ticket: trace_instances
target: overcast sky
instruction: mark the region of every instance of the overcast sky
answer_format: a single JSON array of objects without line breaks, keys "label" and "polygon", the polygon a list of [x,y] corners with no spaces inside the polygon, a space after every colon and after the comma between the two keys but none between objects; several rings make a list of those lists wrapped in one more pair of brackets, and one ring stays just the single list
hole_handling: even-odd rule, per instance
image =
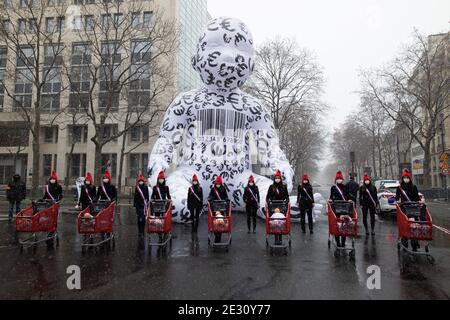
[{"label": "overcast sky", "polygon": [[390,60],[399,50],[401,44],[408,41],[415,27],[424,34],[432,34],[446,32],[450,30],[450,0],[327,0],[208,0],[209,13],[214,17],[226,15],[242,19],[250,27],[257,45],[268,38],[277,36],[294,37],[300,45],[315,52],[319,64],[323,66],[326,80],[325,100],[332,108],[332,115],[328,120],[327,128],[335,128],[358,104],[358,96],[352,92],[359,90],[358,72],[359,68],[377,67]]}]

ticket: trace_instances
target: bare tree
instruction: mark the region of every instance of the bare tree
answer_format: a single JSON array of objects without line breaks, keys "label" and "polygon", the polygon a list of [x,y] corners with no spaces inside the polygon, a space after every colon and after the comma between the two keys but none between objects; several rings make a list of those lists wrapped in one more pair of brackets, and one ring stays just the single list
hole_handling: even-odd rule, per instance
[{"label": "bare tree", "polygon": [[392,119],[406,127],[413,138],[423,150],[424,154],[423,168],[424,174],[424,186],[428,188],[431,184],[431,144],[435,137],[442,117],[445,121],[450,115],[450,106],[449,102],[450,86],[449,70],[450,64],[448,60],[449,42],[449,33],[440,35],[425,37],[415,30],[413,44],[406,47],[402,53],[387,66],[377,71],[365,71],[361,73],[365,94],[370,95]]},{"label": "bare tree", "polygon": [[[95,181],[100,181],[102,149],[108,143],[124,135],[132,128],[146,123],[156,125],[154,120],[165,110],[168,93],[173,92],[174,80],[173,61],[177,46],[178,32],[175,22],[165,20],[163,12],[156,8],[151,12],[146,12],[142,22],[137,18],[136,13],[143,14],[146,9],[144,2],[136,1],[126,3],[119,1],[110,2],[104,1],[81,6],[80,14],[85,18],[84,23],[76,17],[74,31],[76,40],[86,45],[75,48],[82,58],[77,67],[72,66],[67,75],[71,84],[71,105],[84,111],[95,131],[91,139],[95,146]],[[102,11],[102,15],[95,14]],[[113,131],[110,125],[114,124]]]},{"label": "bare tree", "polygon": [[60,71],[64,46],[61,41],[63,32],[63,18],[66,8],[63,4],[52,9],[56,20],[55,24],[49,25],[46,19],[48,11],[46,0],[30,0],[28,1],[3,1],[0,5],[0,42],[8,48],[8,63],[16,68],[10,68],[7,77],[15,80],[14,91],[6,85],[5,92],[13,101],[13,112],[19,113],[22,120],[26,122],[32,136],[33,167],[32,186],[33,193],[38,190],[40,174],[40,139],[41,121],[44,113],[50,113],[44,117],[50,123],[60,114],[58,102],[60,92],[64,90],[62,83]]}]

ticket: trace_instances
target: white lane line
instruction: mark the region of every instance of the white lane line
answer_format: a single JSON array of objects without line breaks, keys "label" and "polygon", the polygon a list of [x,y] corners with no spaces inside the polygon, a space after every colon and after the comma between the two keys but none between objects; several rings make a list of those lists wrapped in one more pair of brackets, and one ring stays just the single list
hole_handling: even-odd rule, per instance
[{"label": "white lane line", "polygon": [[433,225],[435,228],[447,234],[448,235],[450,235],[450,231],[445,228],[441,227],[442,226]]}]

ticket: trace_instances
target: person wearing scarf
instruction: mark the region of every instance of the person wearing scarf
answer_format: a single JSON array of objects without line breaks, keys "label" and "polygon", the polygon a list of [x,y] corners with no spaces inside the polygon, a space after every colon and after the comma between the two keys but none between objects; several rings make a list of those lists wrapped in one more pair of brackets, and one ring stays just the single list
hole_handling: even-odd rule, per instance
[{"label": "person wearing scarf", "polygon": [[153,187],[152,192],[151,199],[154,200],[170,200],[171,198],[169,187],[166,184],[166,180],[165,175],[163,171],[161,171],[158,176],[156,185]]},{"label": "person wearing scarf", "polygon": [[189,211],[192,222],[192,234],[197,233],[198,229],[199,220],[199,216],[202,210],[203,206],[203,190],[199,183],[198,178],[195,174],[192,178],[192,185],[188,188],[187,203],[187,207]]},{"label": "person wearing scarf", "polygon": [[[214,184],[212,188],[211,189],[208,199],[209,202],[216,201],[225,201],[230,205],[227,191],[224,185],[223,186],[223,181],[221,176],[217,176]],[[215,242],[220,244],[221,240],[221,233],[215,233]],[[228,209],[227,211],[226,215],[228,213]]]},{"label": "person wearing scarf", "polygon": [[[289,193],[287,187],[287,185],[282,182],[282,174],[280,170],[276,170],[274,177],[274,182],[269,188],[266,197],[266,202],[279,201],[284,201],[289,202]],[[280,245],[282,242],[282,235],[276,233],[275,238],[275,245]],[[284,215],[286,215],[286,212],[283,212]]]},{"label": "person wearing scarf", "polygon": [[[411,174],[408,169],[404,169],[402,173],[401,181],[400,186],[397,187],[395,200],[399,203],[404,202],[419,202],[421,201],[419,193],[417,186],[413,184]],[[419,247],[419,242],[416,240],[411,240],[411,244],[413,251],[417,251]],[[422,211],[422,215],[421,219],[426,220],[425,213],[426,215],[426,209],[423,205]],[[408,247],[408,240],[402,239],[401,241],[405,247]],[[418,216],[410,216],[417,220],[418,220]],[[406,213],[409,219],[410,217],[405,210],[401,210]]]},{"label": "person wearing scarf", "polygon": [[81,210],[84,210],[90,206],[93,202],[95,200],[97,191],[95,185],[94,185],[92,176],[90,172],[88,172],[85,178],[84,183],[81,187],[80,191],[80,195],[78,203],[78,207],[81,207]]},{"label": "person wearing scarf", "polygon": [[44,189],[44,194],[42,199],[45,200],[51,200],[55,202],[60,202],[63,197],[63,191],[61,186],[58,182],[58,178],[56,172],[54,171],[53,170],[47,184]]},{"label": "person wearing scarf", "polygon": [[368,174],[364,174],[363,181],[364,184],[360,187],[359,192],[359,202],[362,208],[363,218],[363,222],[366,232],[366,236],[370,235],[369,234],[369,230],[367,222],[367,217],[370,212],[370,217],[371,233],[373,237],[375,234],[374,230],[375,228],[375,211],[378,204],[378,200],[377,189],[371,182],[371,178]]},{"label": "person wearing scarf", "polygon": [[313,220],[312,213],[314,205],[314,196],[313,189],[310,183],[309,175],[305,173],[302,178],[301,184],[299,184],[298,189],[297,202],[300,210],[301,224],[301,228],[303,233],[305,233],[305,222],[306,214],[308,217],[308,225],[310,234],[313,234]]},{"label": "person wearing scarf", "polygon": [[136,209],[137,220],[139,237],[143,237],[145,229],[146,217],[148,213],[149,207],[149,192],[145,177],[142,175],[140,175],[137,180],[137,184],[136,185],[134,195],[134,206]]},{"label": "person wearing scarf", "polygon": [[117,191],[116,187],[112,184],[111,180],[111,175],[108,170],[106,170],[103,177],[102,182],[102,186],[98,187],[97,194],[97,198],[96,196],[97,201],[108,201],[112,202],[116,200],[117,198]]},{"label": "person wearing scarf", "polygon": [[[330,201],[348,201],[349,199],[348,189],[346,187],[344,183],[344,177],[341,171],[336,172],[335,181],[335,185],[332,186],[330,192]],[[345,247],[346,237],[342,236],[336,236],[335,239],[336,239],[336,243],[338,247]],[[339,218],[341,214],[337,213],[335,213],[337,218]]]},{"label": "person wearing scarf", "polygon": [[260,200],[260,196],[258,186],[256,186],[253,175],[248,178],[248,185],[244,188],[243,200],[245,204],[246,208],[247,218],[248,233],[250,233],[251,223],[253,221],[253,234],[257,233],[256,232],[256,222],[257,212],[259,208]]}]

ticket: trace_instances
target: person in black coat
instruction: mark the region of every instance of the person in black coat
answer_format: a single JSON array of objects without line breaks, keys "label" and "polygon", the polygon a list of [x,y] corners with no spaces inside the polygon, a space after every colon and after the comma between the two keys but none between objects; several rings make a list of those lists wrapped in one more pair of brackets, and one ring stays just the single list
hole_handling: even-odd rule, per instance
[{"label": "person in black coat", "polygon": [[[277,170],[274,176],[274,182],[269,188],[266,197],[266,202],[279,201],[284,201],[289,204],[289,191],[288,193],[287,185],[282,182],[282,174],[280,170]],[[275,245],[278,245],[282,243],[282,235],[276,233],[275,238]],[[286,212],[283,212],[284,215],[286,215]]]},{"label": "person in black coat", "polygon": [[[344,179],[343,175],[341,171],[336,172],[335,181],[335,185],[332,186],[330,192],[330,201],[349,201],[349,197],[348,190],[345,185],[344,183]],[[337,246],[340,247],[345,247],[346,237],[344,237],[336,236],[335,238]],[[340,213],[336,213],[336,217],[340,217]]]},{"label": "person in black coat", "polygon": [[[403,170],[401,182],[396,191],[396,201],[401,205],[402,202],[421,202],[421,200],[417,186],[413,184],[411,174],[409,170],[405,169]],[[421,217],[413,216],[408,216],[407,212],[404,212],[407,214],[408,218],[412,217],[416,220],[426,220],[426,208],[423,204]],[[417,251],[417,248],[419,248],[419,242],[416,240],[411,240],[411,244],[413,251]],[[402,238],[402,242],[405,247],[408,247],[408,240]],[[401,210],[405,211],[404,209]]]},{"label": "person in black coat", "polygon": [[8,217],[10,223],[13,217],[14,208],[15,206],[15,214],[19,213],[21,209],[21,202],[26,196],[26,187],[19,174],[15,174],[13,177],[11,182],[7,185],[6,194],[7,199],[9,203],[9,212]]},{"label": "person in black coat", "polygon": [[117,190],[116,188],[112,183],[111,175],[107,169],[104,174],[102,181],[102,186],[98,187],[96,199],[98,201],[107,201],[112,202],[116,201],[117,197]]},{"label": "person in black coat", "polygon": [[289,202],[289,193],[287,187],[287,185],[282,182],[282,176],[281,171],[277,170],[274,177],[274,183],[269,187],[268,192],[266,196],[266,202],[273,201],[285,201]]},{"label": "person in black coat", "polygon": [[157,183],[153,188],[152,191],[151,199],[154,200],[170,200],[171,198],[169,187],[166,184],[166,180],[165,175],[163,171],[161,171],[158,176]]},{"label": "person in black coat", "polygon": [[297,203],[299,207],[300,211],[301,221],[301,228],[303,233],[305,233],[305,219],[307,213],[308,219],[308,223],[310,234],[313,234],[313,221],[312,212],[314,205],[314,195],[312,185],[311,187],[309,176],[305,173],[302,178],[302,183],[298,185]]},{"label": "person in black coat", "polygon": [[350,176],[350,181],[348,182],[346,186],[347,190],[348,198],[355,203],[357,202],[359,188],[360,188],[358,183],[356,182],[355,181],[353,176]]},{"label": "person in black coat", "polygon": [[203,190],[199,183],[198,178],[195,174],[192,179],[192,186],[188,188],[187,203],[187,207],[190,212],[192,223],[192,233],[197,233],[199,221],[199,216],[202,210],[203,206]]},{"label": "person in black coat", "polygon": [[[217,176],[214,184],[211,189],[210,193],[208,197],[208,202],[219,201],[226,201],[228,205],[227,204],[227,208],[229,207],[230,203],[227,191],[224,185],[223,186],[223,181],[221,176]],[[220,244],[221,240],[221,233],[215,233],[215,242]],[[224,215],[228,215],[228,211]],[[213,212],[213,215],[215,215],[215,212]]]},{"label": "person in black coat", "polygon": [[375,234],[374,230],[375,226],[375,212],[378,205],[378,201],[377,188],[371,183],[371,179],[369,175],[365,174],[363,178],[364,185],[360,187],[359,192],[359,202],[362,208],[363,217],[363,221],[365,228],[367,237],[369,234],[369,230],[367,222],[367,217],[370,212],[371,233],[373,237]]},{"label": "person in black coat", "polygon": [[256,222],[257,212],[259,208],[260,200],[259,188],[255,184],[254,177],[250,176],[248,181],[248,185],[244,188],[243,200],[245,204],[246,208],[247,218],[248,233],[250,233],[251,223],[253,221],[253,233],[256,234]]},{"label": "person in black coat", "polygon": [[44,191],[43,200],[51,200],[55,202],[58,202],[62,200],[63,196],[63,191],[61,186],[58,182],[58,180],[57,175],[55,171],[52,171],[51,175],[48,181],[48,183],[45,187]]},{"label": "person in black coat", "polygon": [[136,209],[138,229],[138,233],[141,238],[144,234],[146,221],[146,217],[148,214],[150,197],[149,196],[149,190],[144,176],[140,175],[137,180],[137,184],[135,188],[134,197],[134,206]]},{"label": "person in black coat", "polygon": [[85,210],[87,208],[92,205],[96,198],[97,191],[95,185],[94,185],[92,176],[90,172],[89,171],[86,175],[83,186],[81,186],[80,193],[80,195],[78,203],[78,207],[81,207],[81,210]]}]

